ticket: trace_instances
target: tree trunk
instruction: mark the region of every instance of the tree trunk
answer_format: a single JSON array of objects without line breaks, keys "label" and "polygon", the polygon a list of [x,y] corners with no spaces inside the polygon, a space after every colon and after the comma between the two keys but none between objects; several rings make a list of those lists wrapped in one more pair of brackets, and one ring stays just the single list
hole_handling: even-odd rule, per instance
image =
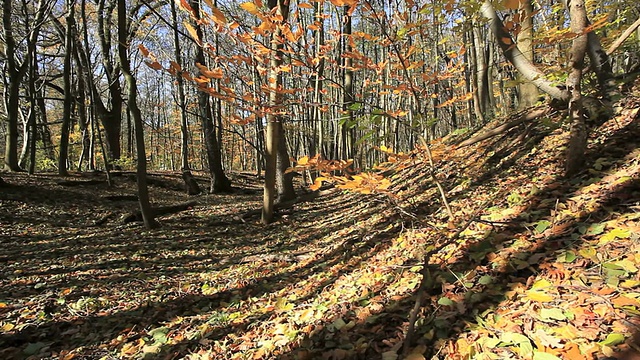
[{"label": "tree trunk", "polygon": [[[533,37],[534,33],[533,24],[533,7],[532,0],[520,0],[520,5],[519,12],[522,20],[521,23],[521,30],[517,36],[517,46],[525,58],[532,63],[534,62],[534,56]],[[528,81],[518,72],[519,85],[518,86],[518,109],[521,110],[533,106],[538,102],[539,94],[537,87],[532,82]]]},{"label": "tree trunk", "polygon": [[287,149],[285,132],[282,124],[279,128],[278,154],[277,155],[277,173],[276,177],[277,197],[276,203],[280,203],[295,199],[296,197],[295,189],[293,183],[294,172],[286,173],[286,170],[291,166]]},{"label": "tree trunk", "polygon": [[72,63],[71,61],[73,49],[73,29],[75,17],[75,0],[67,0],[67,19],[64,43],[65,49],[63,68],[63,79],[64,99],[61,132],[59,147],[58,170],[58,175],[68,175],[67,167],[68,159],[68,152],[70,128],[73,102],[74,100],[71,88],[72,86],[71,81]]},{"label": "tree trunk", "polygon": [[155,219],[150,204],[147,184],[146,163],[146,152],[145,148],[143,123],[141,113],[137,103],[137,86],[136,81],[131,72],[128,56],[127,15],[126,15],[125,0],[118,0],[117,4],[118,10],[118,52],[121,69],[126,81],[129,97],[128,106],[132,114],[135,130],[137,161],[136,173],[137,179],[139,204],[144,223],[147,228],[155,228],[160,225]]},{"label": "tree trunk", "polygon": [[514,65],[521,75],[526,79],[536,85],[537,88],[548,94],[555,99],[562,101],[569,101],[570,96],[569,92],[556,86],[556,84],[546,79],[545,74],[540,71],[532,62],[528,60],[520,50],[515,46],[510,34],[505,29],[504,25],[499,17],[490,1],[486,0],[481,7],[480,11],[484,17],[490,20],[490,27],[503,54],[510,63]]},{"label": "tree trunk", "polygon": [[[213,120],[213,114],[211,104],[208,93],[204,91],[199,91],[198,96],[198,101],[201,119],[205,140],[207,158],[211,180],[210,193],[223,193],[232,191],[230,180],[226,177],[222,163],[221,150]],[[203,46],[197,46],[195,62],[204,65],[206,64]],[[194,12],[194,16],[197,21],[201,17],[199,1],[191,0],[190,4]],[[203,40],[203,31],[201,26],[195,22],[194,27],[199,38]]]},{"label": "tree trunk", "polygon": [[[122,92],[119,79],[120,69],[114,65],[111,54],[111,27],[114,7],[116,4],[108,0],[100,0],[98,4],[98,13],[100,17],[98,20],[98,34],[102,56],[102,65],[104,68],[108,83],[110,105],[109,109],[106,107],[94,82],[92,82],[93,99],[96,107],[96,113],[101,121],[105,131],[105,136],[109,160],[118,160],[121,156],[121,128],[123,103]],[[127,28],[122,31],[128,32]]]},{"label": "tree trunk", "polygon": [[[264,192],[262,214],[262,224],[268,224],[274,221],[274,205],[277,194],[276,187],[277,157],[281,135],[283,133],[281,116],[278,114],[279,108],[282,104],[282,98],[277,89],[282,86],[282,75],[279,68],[282,62],[282,45],[279,39],[281,35],[281,27],[278,25],[272,34],[270,43],[271,53],[269,79],[269,100],[270,110],[267,115],[267,131],[265,140],[266,144],[266,162]],[[276,16],[280,16],[283,24],[287,21],[289,10],[288,0],[269,0],[268,3],[270,9]]]},{"label": "tree trunk", "polygon": [[581,168],[584,161],[584,154],[587,143],[587,132],[584,117],[584,110],[581,91],[582,71],[584,67],[584,58],[587,51],[588,43],[588,35],[584,31],[588,23],[584,0],[570,0],[567,5],[569,11],[571,32],[579,34],[573,41],[571,52],[570,67],[570,71],[567,80],[567,88],[571,95],[569,103],[569,111],[571,124],[570,131],[570,136],[567,150],[565,166],[565,175],[570,176],[578,172]]}]

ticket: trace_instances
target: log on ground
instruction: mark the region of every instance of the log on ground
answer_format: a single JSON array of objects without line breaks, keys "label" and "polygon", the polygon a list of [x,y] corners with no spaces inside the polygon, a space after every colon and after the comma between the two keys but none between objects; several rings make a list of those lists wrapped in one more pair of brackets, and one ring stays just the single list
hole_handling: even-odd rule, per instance
[{"label": "log on ground", "polygon": [[[195,200],[187,202],[171,205],[151,208],[154,216],[154,217],[164,215],[176,213],[187,210],[198,204]],[[136,222],[143,221],[142,214],[139,210],[132,213],[127,214],[122,217],[122,222],[125,223]]]}]

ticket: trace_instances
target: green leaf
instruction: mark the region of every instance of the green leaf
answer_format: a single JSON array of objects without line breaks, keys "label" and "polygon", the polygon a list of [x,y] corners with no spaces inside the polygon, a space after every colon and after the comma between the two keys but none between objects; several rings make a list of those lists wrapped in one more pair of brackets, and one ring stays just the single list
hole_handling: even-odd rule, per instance
[{"label": "green leaf", "polygon": [[360,110],[362,107],[362,103],[353,103],[348,106],[348,109],[354,111]]},{"label": "green leaf", "polygon": [[562,360],[562,359],[552,354],[543,352],[535,351],[534,350],[533,360]]},{"label": "green leaf", "polygon": [[42,342],[39,342],[35,343],[29,343],[23,351],[24,355],[34,355],[40,352],[40,350],[44,348],[46,344]]},{"label": "green leaf", "polygon": [[551,222],[546,220],[542,220],[538,222],[535,228],[535,229],[537,233],[542,233],[551,226]]},{"label": "green leaf", "polygon": [[571,251],[567,251],[561,255],[558,259],[559,262],[562,262],[571,263],[576,260],[577,256],[575,252]]},{"label": "green leaf", "polygon": [[165,344],[168,340],[168,339],[167,335],[170,329],[167,327],[158,327],[160,328],[153,329],[148,332],[148,333],[154,340],[156,344]]},{"label": "green leaf", "polygon": [[607,335],[607,338],[603,341],[600,344],[612,347],[610,346],[615,346],[624,343],[625,339],[625,335],[618,333],[614,333]]},{"label": "green leaf", "polygon": [[606,226],[604,223],[596,223],[598,224],[593,224],[588,227],[586,233],[586,235],[599,235],[603,233]]},{"label": "green leaf", "polygon": [[564,314],[562,310],[557,308],[549,309],[544,308],[540,310],[540,315],[542,319],[547,320],[566,320],[567,318]]},{"label": "green leaf", "polygon": [[455,302],[447,297],[445,296],[444,296],[440,298],[437,303],[440,305],[447,306],[454,306],[455,304]]},{"label": "green leaf", "polygon": [[492,276],[488,275],[485,275],[481,277],[480,278],[478,281],[479,284],[484,285],[488,285],[493,283],[494,282],[494,278]]}]

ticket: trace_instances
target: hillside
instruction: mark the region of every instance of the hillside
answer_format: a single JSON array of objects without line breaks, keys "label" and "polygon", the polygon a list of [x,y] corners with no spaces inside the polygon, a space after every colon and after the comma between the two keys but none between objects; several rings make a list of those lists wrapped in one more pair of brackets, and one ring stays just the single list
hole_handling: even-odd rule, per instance
[{"label": "hillside", "polygon": [[[392,183],[387,192],[366,195],[333,189],[281,211],[277,223],[263,227],[255,217],[241,221],[241,215],[260,206],[260,185],[246,174],[233,177],[236,185],[252,190],[232,195],[207,195],[194,198],[199,204],[184,212],[162,217],[160,230],[145,230],[139,224],[122,224],[117,216],[136,209],[136,202],[107,200],[104,195],[133,195],[135,184],[125,177],[115,178],[114,189],[102,183],[70,187],[61,186],[54,175],[1,174],[9,185],[0,189],[0,329],[0,358],[117,359],[134,358],[247,359],[521,359],[636,359],[640,357],[640,224],[640,90],[636,87],[619,102],[615,117],[591,131],[585,169],[574,178],[564,179],[560,174],[567,132],[559,114],[467,147],[454,147],[464,138],[451,138],[432,144],[436,176],[442,184],[455,218],[448,217],[432,178],[424,148],[386,170]],[[192,200],[172,189],[151,187],[152,200],[157,204]],[[411,345],[402,349],[413,308],[417,319]],[[418,287],[425,291],[419,307],[415,307]],[[422,272],[423,258],[430,253],[428,271]],[[477,133],[508,121],[500,118]]]}]

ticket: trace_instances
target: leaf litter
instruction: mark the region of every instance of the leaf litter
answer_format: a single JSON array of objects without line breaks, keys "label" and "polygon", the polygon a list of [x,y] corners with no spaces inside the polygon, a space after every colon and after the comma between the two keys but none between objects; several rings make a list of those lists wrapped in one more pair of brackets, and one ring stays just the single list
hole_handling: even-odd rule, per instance
[{"label": "leaf litter", "polygon": [[[193,209],[161,217],[162,229],[146,230],[137,224],[122,224],[114,217],[98,227],[91,224],[107,214],[134,211],[136,202],[108,202],[100,194],[135,194],[135,183],[117,177],[114,189],[101,184],[69,188],[58,185],[59,176],[48,175],[2,174],[10,186],[0,191],[0,330],[1,358],[114,359],[356,359],[575,359],[632,358],[638,352],[640,323],[640,167],[638,93],[625,96],[615,117],[591,132],[584,171],[571,179],[562,178],[561,160],[568,135],[563,127],[536,126],[521,140],[517,129],[466,148],[453,148],[454,137],[431,144],[437,178],[443,183],[455,218],[451,219],[443,209],[423,148],[381,167],[390,184],[358,192],[354,183],[313,200],[300,202],[281,213],[277,223],[262,227],[254,217],[243,223],[235,220],[260,205],[259,183],[248,174],[234,174],[234,181],[257,191],[225,195],[200,195]],[[154,204],[184,201],[187,196],[170,189],[151,187]],[[403,344],[417,293],[424,292],[417,314],[412,344]],[[424,255],[430,254],[427,272],[422,270]],[[380,179],[365,174],[358,179]]]}]

